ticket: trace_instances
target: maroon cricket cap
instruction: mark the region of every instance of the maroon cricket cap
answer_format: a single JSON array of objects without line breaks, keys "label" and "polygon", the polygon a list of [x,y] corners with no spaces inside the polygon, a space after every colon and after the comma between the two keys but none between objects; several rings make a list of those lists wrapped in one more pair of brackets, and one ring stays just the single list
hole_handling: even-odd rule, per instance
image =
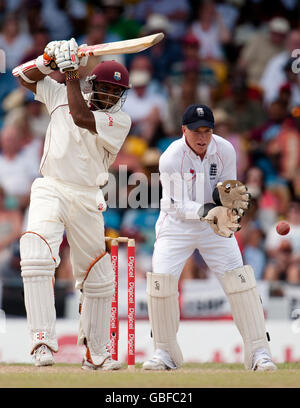
[{"label": "maroon cricket cap", "polygon": [[130,89],[129,82],[129,74],[127,69],[121,64],[113,60],[106,60],[108,61],[103,61],[96,66],[92,71],[91,76],[96,75],[95,81],[99,81],[119,85],[127,89]]}]

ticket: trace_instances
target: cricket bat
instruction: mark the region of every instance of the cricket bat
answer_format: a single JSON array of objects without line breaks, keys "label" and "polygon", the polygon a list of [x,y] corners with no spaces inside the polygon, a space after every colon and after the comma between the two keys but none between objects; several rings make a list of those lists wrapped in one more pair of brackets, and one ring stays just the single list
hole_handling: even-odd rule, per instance
[{"label": "cricket bat", "polygon": [[[88,59],[88,63],[86,67],[80,67],[81,74],[84,76],[88,75],[88,74],[99,61],[99,57],[103,55],[113,55],[140,52],[149,48],[161,41],[164,37],[164,33],[156,33],[154,34],[134,39],[113,42],[94,45],[88,46],[82,46],[78,48],[78,57],[82,57],[86,56],[91,57]],[[30,69],[35,67],[35,62],[36,61],[32,60],[13,69],[12,74],[17,78],[20,74],[20,69],[25,72]]]},{"label": "cricket bat", "polygon": [[91,56],[111,55],[116,54],[120,54],[133,53],[140,52],[149,48],[161,41],[164,37],[164,33],[158,33],[151,35],[133,39],[113,42],[94,45],[92,46],[78,47],[78,57]]},{"label": "cricket bat", "polygon": [[140,52],[151,47],[161,41],[164,37],[164,33],[159,33],[134,39],[101,44],[91,46],[79,47],[78,56],[88,56],[88,60],[86,66],[79,66],[80,77],[85,77],[89,76],[94,68],[102,59],[102,57],[111,55],[115,57],[119,54],[133,53]]}]

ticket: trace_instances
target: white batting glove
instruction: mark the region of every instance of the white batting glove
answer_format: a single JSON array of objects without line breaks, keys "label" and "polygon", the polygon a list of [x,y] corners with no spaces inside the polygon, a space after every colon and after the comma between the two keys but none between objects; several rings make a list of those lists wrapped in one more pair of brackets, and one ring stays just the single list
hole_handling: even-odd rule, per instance
[{"label": "white batting glove", "polygon": [[56,63],[61,73],[65,73],[67,71],[71,71],[78,70],[80,63],[79,59],[77,55],[78,47],[77,43],[73,37],[72,39],[68,41],[64,41],[59,48],[55,50],[55,53]]},{"label": "white batting glove", "polygon": [[60,48],[61,45],[63,41],[50,41],[46,46],[44,50],[44,54],[46,54],[50,59],[54,59],[55,57],[55,50]]},{"label": "white batting glove", "polygon": [[44,50],[44,52],[42,56],[38,57],[37,63],[38,67],[43,73],[48,74],[52,72],[53,70],[57,70],[58,69],[57,65],[55,61],[55,54],[56,50],[60,48],[62,41],[52,41],[47,44],[47,45]]}]

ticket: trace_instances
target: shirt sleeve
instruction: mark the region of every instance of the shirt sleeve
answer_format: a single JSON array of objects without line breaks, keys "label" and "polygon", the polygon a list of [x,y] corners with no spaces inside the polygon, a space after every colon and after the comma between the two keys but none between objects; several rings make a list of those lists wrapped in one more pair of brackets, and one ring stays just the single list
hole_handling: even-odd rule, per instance
[{"label": "shirt sleeve", "polygon": [[228,142],[222,146],[222,153],[221,151],[219,155],[223,166],[219,179],[220,182],[227,180],[236,180],[237,178],[237,161],[235,149],[231,143]]},{"label": "shirt sleeve", "polygon": [[131,120],[129,116],[125,112],[120,111],[115,114],[111,114],[107,112],[97,111],[93,111],[95,119],[97,133],[104,148],[114,155],[118,153],[122,146],[129,132],[131,125]]},{"label": "shirt sleeve", "polygon": [[168,160],[160,160],[159,164],[160,178],[163,190],[163,196],[161,202],[161,209],[169,213],[175,213],[178,218],[183,220],[195,219],[199,220],[200,216],[199,215],[200,210],[204,203],[201,203],[191,200],[189,196],[187,181],[179,169],[176,168],[176,163],[181,162],[177,160],[171,161],[169,157]]},{"label": "shirt sleeve", "polygon": [[47,109],[50,115],[56,107],[62,104],[68,104],[67,99],[66,86],[57,82],[48,76],[45,77],[45,78],[37,82],[36,89],[35,100],[44,103]]}]

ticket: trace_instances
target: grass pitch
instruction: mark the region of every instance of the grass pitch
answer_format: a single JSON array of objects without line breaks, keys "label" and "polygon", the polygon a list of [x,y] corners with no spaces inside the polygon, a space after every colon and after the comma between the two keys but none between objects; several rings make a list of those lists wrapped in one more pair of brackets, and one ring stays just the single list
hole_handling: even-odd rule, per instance
[{"label": "grass pitch", "polygon": [[104,388],[108,389],[127,388],[150,388],[154,389],[165,388],[279,388],[300,388],[300,363],[288,363],[278,364],[278,370],[274,372],[250,372],[245,370],[241,364],[204,363],[206,364],[186,364],[178,371],[150,372],[141,370],[141,364],[137,364],[135,371],[128,371],[126,365],[122,370],[109,372],[93,371],[83,371],[79,365],[59,364],[49,367],[35,367],[31,365],[5,364],[0,365],[0,388]]}]

